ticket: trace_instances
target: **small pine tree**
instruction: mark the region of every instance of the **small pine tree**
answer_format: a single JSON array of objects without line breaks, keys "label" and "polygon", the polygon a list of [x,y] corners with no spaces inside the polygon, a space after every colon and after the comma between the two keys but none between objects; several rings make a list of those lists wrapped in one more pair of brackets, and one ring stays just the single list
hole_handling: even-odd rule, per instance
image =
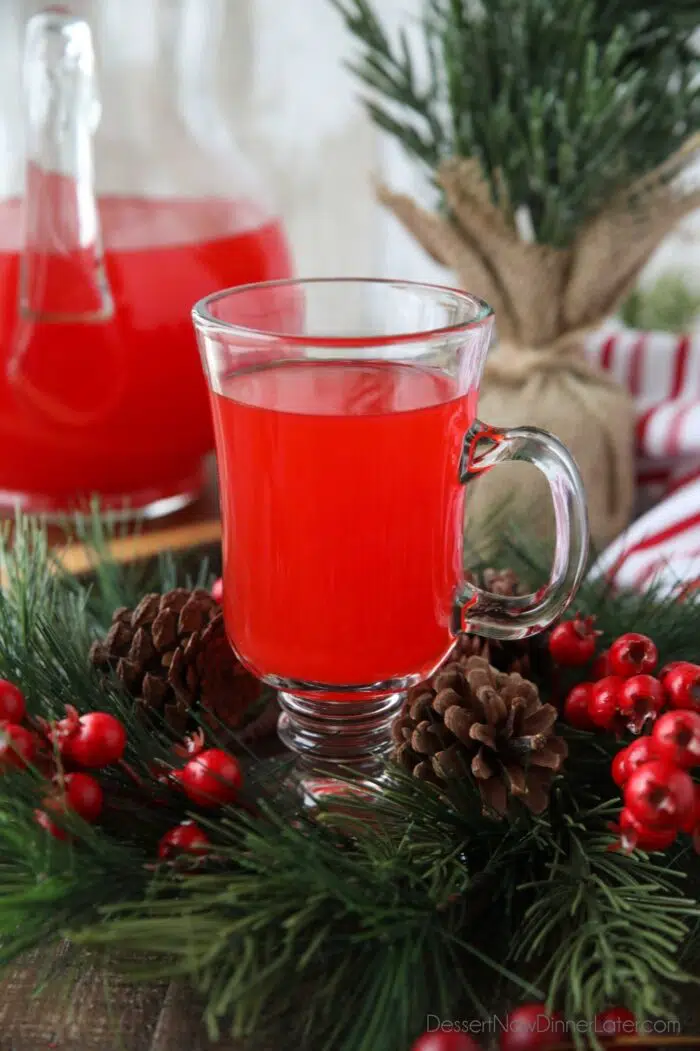
[{"label": "small pine tree", "polygon": [[369,0],[331,0],[359,44],[359,55],[350,67],[371,91],[366,103],[374,121],[401,142],[406,152],[433,172],[447,156],[477,158],[488,182],[494,202],[511,218],[523,214],[537,241],[560,247],[569,245],[582,224],[619,190],[656,168],[700,127],[700,60],[691,38],[700,19],[696,0],[649,0],[645,4],[616,0],[425,0],[420,26],[428,73],[420,77],[416,51],[404,29],[393,40]]}]

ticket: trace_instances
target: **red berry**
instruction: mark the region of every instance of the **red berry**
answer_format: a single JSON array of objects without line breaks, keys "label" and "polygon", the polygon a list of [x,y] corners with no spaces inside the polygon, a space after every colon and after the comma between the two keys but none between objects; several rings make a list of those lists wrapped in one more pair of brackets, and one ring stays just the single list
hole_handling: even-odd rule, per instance
[{"label": "red berry", "polygon": [[652,828],[637,819],[632,812],[625,808],[621,812],[619,822],[620,837],[622,849],[626,852],[630,852],[637,848],[647,851],[662,851],[666,849],[675,841],[677,833],[676,828]]},{"label": "red berry", "polygon": [[599,1037],[609,1037],[613,1038],[625,1036],[630,1037],[637,1034],[637,1024],[635,1015],[628,1009],[622,1006],[615,1006],[606,1009],[595,1016],[594,1023],[594,1032]]},{"label": "red berry", "polygon": [[549,638],[549,648],[551,656],[556,663],[565,666],[582,666],[592,659],[595,652],[596,638],[599,633],[594,630],[594,618],[577,615],[573,620],[564,621],[558,624],[552,631]]},{"label": "red berry", "polygon": [[472,1037],[464,1033],[443,1031],[425,1032],[412,1045],[411,1051],[480,1051],[479,1046]]},{"label": "red berry", "polygon": [[652,640],[644,635],[636,633],[627,633],[615,640],[610,647],[608,654],[609,665],[612,673],[625,678],[644,673],[652,672],[658,660],[658,654],[657,649]]},{"label": "red berry", "polygon": [[588,711],[592,721],[597,727],[610,730],[618,729],[619,717],[618,703],[620,689],[623,684],[623,680],[616,676],[607,676],[593,685]]},{"label": "red berry", "polygon": [[567,696],[564,704],[563,713],[565,720],[572,726],[582,730],[594,730],[595,726],[589,714],[589,706],[592,695],[593,683],[582,683],[573,687]]},{"label": "red berry", "polygon": [[165,833],[158,844],[158,858],[166,860],[181,854],[199,855],[208,853],[210,841],[204,832],[193,821],[185,821]]},{"label": "red berry", "polygon": [[626,748],[622,748],[614,757],[611,764],[611,775],[616,785],[622,788],[628,777],[626,770]]},{"label": "red berry", "polygon": [[223,599],[223,578],[218,578],[211,587],[211,597],[221,606]]},{"label": "red berry", "polygon": [[620,688],[618,706],[620,712],[628,721],[628,728],[633,732],[639,733],[645,722],[649,720],[653,721],[664,704],[665,698],[664,690],[660,682],[649,674],[638,674],[627,679]]},{"label": "red berry", "polygon": [[657,675],[658,679],[663,683],[668,674],[676,668],[690,664],[690,662],[684,661],[673,661],[664,665]]},{"label": "red berry", "polygon": [[61,741],[61,751],[64,756],[84,767],[100,768],[118,762],[122,757],[126,743],[126,734],[122,723],[113,715],[103,712],[90,712],[79,717],[75,726]]},{"label": "red berry", "polygon": [[24,727],[7,721],[1,721],[0,726],[0,772],[13,768],[24,768],[33,761],[37,750],[37,742],[34,734]]},{"label": "red berry", "polygon": [[235,798],[242,782],[242,776],[239,764],[235,758],[221,749],[210,749],[202,752],[191,759],[184,767],[181,778],[182,787],[190,800],[202,806],[214,806],[232,802]]},{"label": "red berry", "polygon": [[67,830],[56,824],[46,812],[38,809],[33,813],[37,824],[57,840],[66,841],[71,838]]},{"label": "red berry", "polygon": [[611,674],[612,674],[609,663],[609,650],[604,650],[598,655],[593,664],[591,670],[591,677],[593,681],[597,681]]},{"label": "red berry", "polygon": [[617,753],[613,760],[611,769],[613,780],[621,788],[638,767],[658,757],[654,740],[649,736],[644,736],[637,739]]},{"label": "red berry", "polygon": [[91,822],[96,821],[101,812],[103,804],[103,791],[97,780],[88,774],[77,772],[66,774],[63,779],[65,788],[64,797],[66,805],[86,821]]},{"label": "red berry", "polygon": [[700,712],[700,666],[686,662],[678,662],[664,670],[663,685],[670,705],[677,709],[687,709]]},{"label": "red berry", "polygon": [[640,766],[630,777],[624,786],[624,805],[640,822],[652,828],[680,828],[694,812],[695,802],[695,794],[692,780],[686,772],[662,760],[652,760]]},{"label": "red berry", "polygon": [[5,679],[0,679],[0,720],[16,724],[20,724],[26,715],[26,707],[24,695],[20,689],[14,684]]},{"label": "red berry", "polygon": [[700,826],[700,784],[694,782],[695,802],[694,811],[692,815],[681,827],[681,831],[691,834]]},{"label": "red berry", "polygon": [[664,713],[655,724],[652,735],[659,758],[684,768],[690,768],[700,763],[700,713],[687,710],[677,710]]},{"label": "red berry", "polygon": [[550,1015],[544,1003],[531,1002],[521,1005],[508,1014],[500,1038],[500,1051],[545,1051],[559,1042],[565,1036],[559,1015]]}]

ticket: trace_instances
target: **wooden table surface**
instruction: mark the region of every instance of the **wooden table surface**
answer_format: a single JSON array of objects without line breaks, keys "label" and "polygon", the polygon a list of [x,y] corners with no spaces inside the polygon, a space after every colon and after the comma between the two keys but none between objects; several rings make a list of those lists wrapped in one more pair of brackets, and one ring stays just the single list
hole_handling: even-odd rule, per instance
[{"label": "wooden table surface", "polygon": [[[0,998],[0,1051],[152,1051],[311,1051],[286,1041],[283,1034],[273,1042],[244,1043],[227,1037],[214,1044],[208,1040],[197,1012],[192,991],[179,983],[156,982],[146,985],[133,985],[101,966],[100,958],[63,947],[49,957],[58,972],[48,983],[44,979],[48,962],[46,953],[35,953],[13,968],[5,980]],[[700,1035],[700,1008],[693,1001],[698,998],[691,992],[686,995],[680,1015],[684,1046],[699,1050]],[[655,1045],[655,1051],[675,1051],[668,1043],[665,1048]],[[335,1051],[327,1047],[315,1051]]]},{"label": "wooden table surface", "polygon": [[[0,1007],[0,1051],[168,1051],[243,1051],[242,1043],[228,1039],[215,1043],[209,1042],[193,1003],[192,991],[179,984],[159,982],[133,985],[118,974],[107,971],[100,965],[100,958],[64,947],[56,951],[34,953],[9,970],[1,988]],[[274,1047],[257,1045],[254,1051],[286,1051],[277,1043]],[[45,977],[50,963],[51,977]]]},{"label": "wooden table surface", "polygon": [[[221,534],[215,468],[213,458],[208,466],[206,486],[200,499],[181,511],[162,519],[141,522],[113,541],[110,546],[111,554],[119,561],[125,562],[149,558],[165,550],[181,551],[219,542]],[[90,567],[89,555],[81,544],[71,541],[63,529],[52,527],[48,533],[63,563],[70,571],[78,573],[88,571]]]}]

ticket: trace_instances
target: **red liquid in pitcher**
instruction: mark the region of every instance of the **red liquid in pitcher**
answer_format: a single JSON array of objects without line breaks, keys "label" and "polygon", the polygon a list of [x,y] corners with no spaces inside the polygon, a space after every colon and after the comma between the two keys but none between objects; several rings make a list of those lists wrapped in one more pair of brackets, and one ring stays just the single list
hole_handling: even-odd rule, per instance
[{"label": "red liquid in pitcher", "polygon": [[[99,492],[105,501],[145,492],[155,499],[178,488],[179,480],[197,473],[202,457],[213,445],[208,399],[190,315],[194,301],[221,287],[288,276],[291,262],[279,223],[261,221],[251,205],[226,201],[157,201],[110,198],[100,200],[106,270],[115,306],[114,317],[106,322],[23,322],[18,319],[19,241],[19,203],[8,202],[0,208],[0,245],[14,245],[15,251],[0,251],[0,504],[9,504],[17,493],[28,508],[42,510],[72,506],[77,498]],[[46,261],[48,281],[42,305],[47,314],[62,307],[62,281],[66,281],[67,303],[76,304],[76,292],[67,288],[81,260],[58,256]]]},{"label": "red liquid in pitcher", "polygon": [[475,415],[475,393],[459,395],[451,377],[414,366],[379,362],[294,362],[230,376],[223,381],[221,393],[212,395],[224,518],[225,610],[228,633],[239,654],[257,673],[324,684],[365,685],[400,676],[431,671],[451,645],[449,626],[454,595],[462,576],[463,487],[458,480],[463,438]]}]

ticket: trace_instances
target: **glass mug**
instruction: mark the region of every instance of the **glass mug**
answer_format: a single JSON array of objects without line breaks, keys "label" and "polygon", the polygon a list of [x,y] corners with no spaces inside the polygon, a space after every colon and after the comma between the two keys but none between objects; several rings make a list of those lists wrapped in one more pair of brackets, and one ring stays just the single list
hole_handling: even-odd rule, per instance
[{"label": "glass mug", "polygon": [[[263,283],[218,292],[195,304],[193,317],[212,402],[223,520],[224,608],[228,638],[242,661],[254,674],[280,690],[280,738],[310,763],[362,764],[384,755],[391,747],[390,728],[408,688],[434,673],[464,630],[500,639],[519,639],[542,630],[565,609],[581,579],[588,549],[587,515],[581,479],[572,457],[553,435],[526,427],[498,431],[476,419],[479,386],[494,318],[489,305],[469,294],[448,288],[388,280],[323,279]],[[556,523],[555,553],[549,582],[533,594],[518,597],[488,595],[464,579],[463,562],[465,483],[480,472],[513,459],[532,463],[544,473],[551,487]]]}]

